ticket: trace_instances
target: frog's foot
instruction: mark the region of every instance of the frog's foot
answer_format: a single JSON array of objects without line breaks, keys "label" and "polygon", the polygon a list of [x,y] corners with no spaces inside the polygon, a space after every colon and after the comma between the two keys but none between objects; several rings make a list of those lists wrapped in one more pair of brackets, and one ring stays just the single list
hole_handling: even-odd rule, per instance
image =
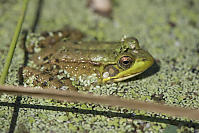
[{"label": "frog's foot", "polygon": [[27,51],[32,54],[38,51],[42,48],[50,48],[55,44],[63,39],[75,41],[78,41],[85,37],[85,34],[78,30],[73,28],[67,27],[64,28],[64,29],[56,31],[50,32],[44,32],[39,35],[35,34],[30,35],[27,45]]},{"label": "frog's foot", "polygon": [[43,72],[40,71],[33,68],[28,67],[24,67],[23,70],[23,72],[24,84],[28,86],[38,86],[44,88],[48,88],[63,89],[61,90],[67,89],[74,90],[75,88],[74,86],[73,88],[71,81],[69,79],[65,79],[61,81],[57,78],[47,73]]},{"label": "frog's foot", "polygon": [[77,41],[82,39],[85,35],[80,31],[78,30],[67,26],[67,27],[64,28],[64,29],[52,32],[44,32],[41,34],[45,39],[40,41],[39,44],[41,48],[49,46],[47,45],[52,45],[58,42],[64,38],[68,39],[69,40],[73,40]]}]

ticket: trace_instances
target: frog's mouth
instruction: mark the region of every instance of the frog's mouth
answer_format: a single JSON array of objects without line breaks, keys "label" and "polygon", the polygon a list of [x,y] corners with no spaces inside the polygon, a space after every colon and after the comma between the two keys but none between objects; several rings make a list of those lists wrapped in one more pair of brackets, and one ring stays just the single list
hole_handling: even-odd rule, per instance
[{"label": "frog's mouth", "polygon": [[143,72],[139,72],[137,73],[131,74],[131,75],[119,78],[113,77],[109,77],[105,79],[103,79],[104,84],[106,81],[106,83],[113,82],[118,82],[123,81],[127,79],[129,79],[140,74],[141,73]]},{"label": "frog's mouth", "polygon": [[143,72],[139,72],[128,76],[126,76],[121,78],[117,78],[113,79],[115,78],[111,79],[111,80],[115,82],[119,82],[124,80],[129,79],[140,74],[141,73]]}]

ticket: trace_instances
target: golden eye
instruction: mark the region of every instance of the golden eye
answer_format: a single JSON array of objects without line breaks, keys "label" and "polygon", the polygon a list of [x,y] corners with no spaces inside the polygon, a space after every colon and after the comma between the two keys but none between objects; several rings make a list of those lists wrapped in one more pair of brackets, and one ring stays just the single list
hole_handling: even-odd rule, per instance
[{"label": "golden eye", "polygon": [[133,62],[134,62],[132,58],[129,56],[124,56],[120,58],[118,64],[119,62],[119,67],[123,69],[127,69],[131,67]]}]

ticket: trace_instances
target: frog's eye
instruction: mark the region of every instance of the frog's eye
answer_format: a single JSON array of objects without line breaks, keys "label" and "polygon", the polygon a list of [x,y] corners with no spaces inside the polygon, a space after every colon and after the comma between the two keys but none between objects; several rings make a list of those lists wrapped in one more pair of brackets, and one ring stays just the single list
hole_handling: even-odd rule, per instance
[{"label": "frog's eye", "polygon": [[124,56],[120,58],[118,64],[119,62],[119,67],[123,69],[127,69],[131,67],[133,62],[135,62],[132,60],[134,59],[129,56]]},{"label": "frog's eye", "polygon": [[104,78],[112,77],[118,74],[119,72],[119,70],[118,69],[113,66],[115,65],[108,65],[104,67],[103,79]]}]

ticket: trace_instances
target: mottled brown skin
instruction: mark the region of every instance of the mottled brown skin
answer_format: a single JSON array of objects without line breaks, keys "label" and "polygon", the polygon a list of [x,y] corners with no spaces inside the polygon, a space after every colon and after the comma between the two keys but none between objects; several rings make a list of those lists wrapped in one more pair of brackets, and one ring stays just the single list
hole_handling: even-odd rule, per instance
[{"label": "mottled brown skin", "polygon": [[[77,41],[82,39],[84,36],[85,35],[78,30],[70,28],[67,27],[67,28],[61,31],[57,31],[53,32],[53,36],[50,36],[49,33],[45,32],[41,34],[46,39],[39,42],[39,47],[43,49],[45,49],[38,53],[37,54],[34,50],[34,48],[32,45],[28,45],[27,48],[28,54],[29,52],[30,60],[31,60],[36,64],[37,68],[29,67],[31,66],[24,67],[23,71],[23,75],[24,79],[27,79],[32,76],[36,77],[36,80],[34,80],[33,85],[36,86],[40,86],[43,88],[49,87],[56,88],[60,88],[65,85],[69,86],[70,89],[76,90],[76,88],[72,86],[72,82],[67,78],[65,77],[60,80],[55,76],[60,74],[59,71],[62,68],[66,66],[65,63],[58,58],[59,59],[53,59],[49,60],[48,58],[55,52],[56,52],[56,49],[52,50],[52,46],[53,48],[55,44],[64,38],[66,38],[72,41],[73,40]],[[41,62],[39,61],[37,56],[41,55],[43,54],[47,54],[46,59],[42,60]],[[62,36],[57,35],[61,32]],[[43,70],[43,71],[40,70],[42,66]],[[72,62],[70,65],[72,66]],[[52,51],[52,52],[50,51],[51,49]]]},{"label": "mottled brown skin", "polygon": [[[97,53],[98,52],[100,56],[103,51],[104,53],[104,57],[108,56],[109,52],[104,50],[109,47],[109,44],[103,48],[99,45],[93,44],[98,42],[87,42],[89,43],[84,42],[84,44],[80,44],[80,40],[84,37],[84,34],[77,30],[68,28],[70,29],[64,29],[63,31],[59,31],[53,32],[54,36],[51,36],[47,33],[40,34],[46,39],[39,42],[39,47],[43,48],[42,49],[41,52],[36,53],[34,50],[34,47],[28,47],[28,51],[31,57],[30,57],[33,62],[37,65],[37,68],[26,67],[24,68],[24,72],[23,74],[25,79],[26,79],[31,76],[34,76],[38,79],[33,82],[34,86],[49,87],[59,88],[62,86],[66,85],[66,84],[71,86],[72,85],[70,80],[66,77],[60,80],[61,79],[56,78],[56,76],[60,74],[58,70],[64,70],[64,69],[68,72],[70,72],[70,76],[78,77],[83,74],[87,74],[88,75],[93,73],[97,73],[98,74],[98,78],[100,78],[100,74],[99,71],[94,66],[98,67],[101,65],[100,62],[94,62],[89,59],[96,55]],[[103,50],[97,51],[95,51],[96,48],[99,49],[101,48]],[[59,34],[62,33],[62,34],[61,38],[58,34]],[[63,38],[68,38],[63,40],[62,41]],[[91,52],[89,50],[95,50]],[[43,69],[42,71],[39,69]],[[73,88],[75,87],[71,87],[69,88]]]}]

